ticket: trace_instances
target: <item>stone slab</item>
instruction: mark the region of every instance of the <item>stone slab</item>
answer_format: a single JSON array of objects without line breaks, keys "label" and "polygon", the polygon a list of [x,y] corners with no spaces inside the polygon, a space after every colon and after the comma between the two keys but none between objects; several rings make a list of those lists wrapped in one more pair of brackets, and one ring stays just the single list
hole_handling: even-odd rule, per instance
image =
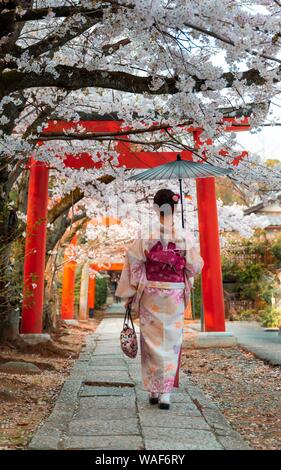
[{"label": "stone slab", "polygon": [[171,402],[174,403],[191,403],[193,402],[190,397],[188,393],[185,391],[181,391],[183,392],[178,392],[171,395]]},{"label": "stone slab", "polygon": [[218,410],[218,409],[217,405],[213,402],[211,398],[204,394],[202,390],[198,387],[194,385],[188,387],[188,394],[193,402],[200,410],[203,408],[208,408]]},{"label": "stone slab", "polygon": [[79,358],[77,362],[76,363],[76,364],[82,362],[89,361],[91,357],[91,354],[88,352],[81,352],[79,356]]},{"label": "stone slab", "polygon": [[217,440],[214,434],[210,431],[203,430],[185,429],[156,428],[148,427],[144,427],[142,428],[145,445],[145,449],[150,450],[222,450],[223,446]]},{"label": "stone slab", "polygon": [[60,411],[56,412],[52,412],[45,422],[44,426],[45,431],[47,434],[49,429],[58,431],[63,432],[67,428],[68,424],[72,418],[74,413],[75,409],[73,406],[71,411],[64,412]]},{"label": "stone slab", "polygon": [[89,373],[88,371],[86,380],[91,381],[100,380],[98,379],[104,380],[108,380],[120,382],[127,382],[125,381],[133,382],[130,379],[129,375],[127,370],[120,371],[118,370],[113,370],[107,371],[99,370],[101,371],[95,373],[91,368]]},{"label": "stone slab", "polygon": [[232,434],[225,436],[217,436],[218,442],[223,446],[225,450],[252,450],[251,448],[243,439],[238,433],[233,432]]},{"label": "stone slab", "polygon": [[80,378],[77,380],[75,379],[71,380],[67,380],[64,384],[58,399],[57,402],[60,402],[66,404],[72,404],[76,402],[77,401],[79,392],[82,385],[82,382]]},{"label": "stone slab", "polygon": [[95,350],[95,357],[101,356],[108,357],[115,357],[119,355],[120,358],[122,358],[122,354],[120,352],[120,348],[119,350],[111,349],[102,348],[102,349]]},{"label": "stone slab", "polygon": [[137,416],[137,412],[135,404],[131,406],[126,408],[118,408],[114,407],[110,408],[96,408],[81,406],[75,412],[73,418],[78,420],[79,419],[85,419],[94,418],[98,420],[103,419],[106,421],[121,419],[133,418]]},{"label": "stone slab", "polygon": [[30,375],[37,375],[42,373],[42,372],[39,367],[38,367],[34,364],[30,362],[10,361],[8,361],[0,365],[0,372],[6,373],[9,374]]},{"label": "stone slab", "polygon": [[216,347],[224,348],[231,347],[235,347],[237,344],[237,338],[232,333],[226,332],[202,332],[197,334],[185,337],[183,341],[183,347],[187,349],[213,348]]},{"label": "stone slab", "polygon": [[107,421],[103,419],[99,419],[93,418],[94,419],[73,420],[70,422],[68,430],[69,435],[75,436],[102,436],[123,435],[140,434],[138,420],[135,416],[134,418],[120,419],[113,420]]},{"label": "stone slab", "polygon": [[120,339],[110,334],[106,337],[103,335],[102,335],[99,337],[97,346],[100,347],[113,347],[120,348]]},{"label": "stone slab", "polygon": [[102,360],[106,362],[108,360],[114,359],[119,360],[123,360],[124,362],[125,356],[122,352],[121,354],[120,352],[115,354],[111,352],[101,352],[98,354],[95,353],[92,357],[92,359],[93,361],[97,359],[101,361],[103,361]]},{"label": "stone slab", "polygon": [[83,386],[80,391],[79,396],[82,397],[106,396],[116,397],[119,396],[131,396],[135,397],[133,387],[123,387],[99,386],[95,386],[83,385]]},{"label": "stone slab", "polygon": [[74,408],[75,410],[73,403],[66,403],[60,400],[58,400],[55,405],[51,414],[50,417],[55,416],[59,417],[64,414],[71,413],[73,414]]},{"label": "stone slab", "polygon": [[213,409],[205,408],[202,411],[204,417],[208,424],[214,429],[216,433],[220,433],[224,435],[228,435],[226,434],[232,435],[233,431],[230,425],[223,415],[217,410]]},{"label": "stone slab", "polygon": [[20,336],[24,341],[30,345],[36,345],[46,343],[51,341],[51,337],[49,334],[45,333],[40,333],[42,334],[20,334]]},{"label": "stone slab", "polygon": [[29,445],[29,449],[32,450],[58,450],[59,448],[60,443],[61,433],[60,431],[55,431],[51,432],[49,431],[47,432],[42,429],[36,432]]},{"label": "stone slab", "polygon": [[63,445],[63,449],[68,450],[139,450],[144,449],[144,445],[142,437],[139,435],[132,435],[128,436],[73,436],[67,437],[64,441]]},{"label": "stone slab", "polygon": [[135,382],[128,377],[119,377],[121,378],[116,377],[116,378],[104,375],[91,374],[91,375],[88,374],[84,376],[84,380],[85,386],[90,387],[104,387],[104,386],[108,387],[129,388],[133,388],[135,384]]},{"label": "stone slab", "polygon": [[126,365],[97,365],[95,364],[90,367],[88,364],[88,370],[93,373],[97,373],[97,374],[101,372],[110,372],[110,376],[111,374],[111,372],[116,372],[114,371],[123,372],[125,371],[128,372],[128,369]]},{"label": "stone slab", "polygon": [[171,408],[168,413],[167,410],[153,409],[150,411],[140,412],[140,423],[142,427],[146,427],[165,428],[170,429],[171,433],[173,433],[174,429],[182,428],[183,429],[190,429],[199,430],[197,429],[211,430],[209,425],[202,416],[181,416],[173,414]]},{"label": "stone slab", "polygon": [[89,367],[100,366],[108,366],[106,367],[113,366],[126,366],[126,362],[122,359],[124,358],[115,358],[117,357],[109,358],[110,357],[102,358],[101,358],[93,356],[89,362]]},{"label": "stone slab", "polygon": [[[168,414],[171,419],[176,419],[179,417],[185,417],[185,418],[193,416],[194,417],[202,417],[201,413],[195,405],[191,406],[187,405],[187,406],[183,403],[173,403],[170,409]],[[157,405],[153,406],[153,409],[151,406],[148,402],[139,404],[141,403],[138,402],[138,407],[140,415],[144,412],[152,412],[156,414],[156,416],[158,412],[162,414],[163,414],[163,410],[158,409]]]},{"label": "stone slab", "polygon": [[115,408],[113,409],[129,408],[135,405],[136,402],[135,395],[131,395],[107,396],[103,395],[97,396],[99,395],[93,396],[82,396],[80,400],[80,409],[85,407],[87,409],[93,408],[91,409],[105,408],[110,409]]},{"label": "stone slab", "polygon": [[88,361],[82,361],[78,360],[74,365],[72,369],[71,370],[72,372],[81,371],[89,370],[89,366]]},{"label": "stone slab", "polygon": [[72,319],[65,319],[62,321],[68,325],[75,326],[79,326],[79,324],[78,320]]}]

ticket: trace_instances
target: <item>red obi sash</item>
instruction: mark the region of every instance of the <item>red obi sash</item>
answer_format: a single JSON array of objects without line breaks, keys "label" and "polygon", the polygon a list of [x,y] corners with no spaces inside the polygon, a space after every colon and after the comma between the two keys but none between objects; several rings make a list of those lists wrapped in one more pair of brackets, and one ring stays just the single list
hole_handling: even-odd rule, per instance
[{"label": "red obi sash", "polygon": [[167,249],[163,249],[162,241],[158,241],[150,250],[147,256],[146,264],[146,274],[147,280],[153,281],[172,282],[184,282],[184,269],[186,265],[186,261],[184,257],[180,254],[180,250],[176,249],[176,244],[172,242],[168,242]]}]

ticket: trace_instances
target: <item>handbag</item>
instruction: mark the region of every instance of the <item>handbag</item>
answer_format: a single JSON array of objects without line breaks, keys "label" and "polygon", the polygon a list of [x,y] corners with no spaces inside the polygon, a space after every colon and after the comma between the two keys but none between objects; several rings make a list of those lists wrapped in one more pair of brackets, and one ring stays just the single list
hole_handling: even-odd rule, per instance
[{"label": "handbag", "polygon": [[124,317],[123,328],[120,334],[120,342],[121,348],[124,354],[130,358],[135,358],[137,354],[138,348],[137,337],[134,326],[131,313],[131,307],[128,305]]}]

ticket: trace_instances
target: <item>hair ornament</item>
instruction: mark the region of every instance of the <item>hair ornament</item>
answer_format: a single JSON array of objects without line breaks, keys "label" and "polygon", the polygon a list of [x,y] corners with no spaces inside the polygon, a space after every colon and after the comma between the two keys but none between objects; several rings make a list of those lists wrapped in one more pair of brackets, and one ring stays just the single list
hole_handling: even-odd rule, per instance
[{"label": "hair ornament", "polygon": [[180,195],[179,194],[175,194],[172,196],[172,200],[177,203],[179,201],[180,197]]}]

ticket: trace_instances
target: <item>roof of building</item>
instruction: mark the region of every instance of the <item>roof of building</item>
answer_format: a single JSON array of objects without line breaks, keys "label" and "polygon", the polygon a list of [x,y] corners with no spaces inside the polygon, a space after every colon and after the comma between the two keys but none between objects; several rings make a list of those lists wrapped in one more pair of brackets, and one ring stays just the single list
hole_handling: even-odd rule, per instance
[{"label": "roof of building", "polygon": [[[277,201],[281,202],[281,193],[278,193],[275,199],[272,198],[265,202],[261,202],[250,207],[244,210],[244,215],[248,215],[252,213],[258,212],[260,210]],[[281,205],[280,207],[280,213],[281,211]]]},{"label": "roof of building", "polygon": [[267,216],[269,215],[265,216],[268,218],[269,222],[270,223],[266,226],[268,227],[277,226],[281,226],[281,215],[279,216]]}]

